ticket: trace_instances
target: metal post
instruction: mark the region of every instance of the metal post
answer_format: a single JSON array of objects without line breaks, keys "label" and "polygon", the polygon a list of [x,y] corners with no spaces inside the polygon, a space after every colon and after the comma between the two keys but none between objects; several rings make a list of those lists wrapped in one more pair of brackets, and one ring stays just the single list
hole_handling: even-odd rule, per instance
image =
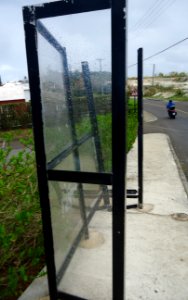
[{"label": "metal post", "polygon": [[143,49],[139,47],[138,52],[138,207],[142,209],[143,207]]},{"label": "metal post", "polygon": [[[94,139],[95,146],[97,158],[98,166],[98,172],[104,172],[104,163],[102,153],[101,144],[100,139],[98,126],[96,113],[94,103],[92,87],[90,76],[90,72],[88,64],[88,62],[82,62],[82,67],[83,77],[87,95],[87,99],[91,124],[92,131]],[[109,199],[108,190],[106,186],[102,186],[102,189],[104,193],[104,203],[108,209],[110,204]]]},{"label": "metal post", "polygon": [[[68,110],[71,129],[71,133],[74,145],[75,144],[77,144],[77,137],[75,125],[73,108],[71,90],[70,85],[70,81],[68,67],[67,57],[66,52],[66,48],[63,48],[62,57],[64,73],[63,79],[64,79],[65,88],[66,92],[66,102]],[[89,237],[89,233],[87,221],[85,206],[85,201],[84,196],[83,185],[82,183],[78,183],[79,200],[81,216],[84,224],[85,230],[85,238],[88,239]],[[74,162],[76,171],[80,171],[81,170],[79,152],[78,147],[76,147],[73,151]]]},{"label": "metal post", "polygon": [[99,75],[100,73],[99,79],[100,77],[100,91],[102,96],[103,94],[103,85],[102,70],[102,60],[105,60],[101,58],[96,59],[98,60],[99,64],[99,73],[100,71]]},{"label": "metal post", "polygon": [[28,7],[25,7],[23,11],[25,33],[26,37],[25,41],[26,45],[26,52],[27,56],[28,68],[30,87],[32,102],[31,101],[32,109],[32,116],[33,126],[35,145],[35,151],[37,168],[38,182],[38,187],[39,191],[40,199],[43,229],[46,262],[48,274],[48,282],[50,298],[52,300],[57,300],[56,271],[54,257],[53,239],[52,230],[49,195],[47,174],[46,173],[46,161],[43,130],[42,110],[41,95],[39,73],[39,68],[37,47],[36,36],[36,28],[34,24],[33,20],[35,20],[35,10],[31,11]]},{"label": "metal post", "polygon": [[115,300],[122,300],[125,298],[124,291],[124,278],[125,234],[125,196],[126,184],[125,180],[126,160],[126,132],[125,128],[126,122],[126,108],[127,106],[125,102],[126,80],[126,73],[125,75],[126,67],[126,27],[127,9],[126,0],[112,0],[112,79],[112,152],[113,192],[113,207],[112,211],[113,233],[113,293],[112,298]]},{"label": "metal post", "polygon": [[155,64],[153,64],[152,75],[152,86],[154,86],[154,82],[155,74]]}]

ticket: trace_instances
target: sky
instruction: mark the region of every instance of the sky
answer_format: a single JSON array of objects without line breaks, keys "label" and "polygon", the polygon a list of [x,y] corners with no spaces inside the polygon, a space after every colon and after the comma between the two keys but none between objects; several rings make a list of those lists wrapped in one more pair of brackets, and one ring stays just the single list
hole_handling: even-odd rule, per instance
[{"label": "sky", "polygon": [[[188,37],[188,20],[187,16],[188,8],[188,0],[128,0],[128,6],[127,29],[127,56],[128,76],[136,76],[137,66],[130,67],[137,61],[137,49],[142,47],[144,52],[144,59],[170,46],[183,39]],[[81,61],[88,60],[91,70],[110,70],[110,42],[110,11],[106,11],[84,14],[73,16],[49,19],[42,21],[45,25],[53,34],[62,45],[66,47],[69,65],[71,70],[80,69]],[[27,66],[22,14],[22,7],[24,6],[43,3],[45,1],[37,0],[0,0],[0,75],[3,83],[13,80],[19,80],[27,76]],[[188,39],[174,47],[148,60],[144,61],[144,75],[148,76],[152,75],[153,71],[157,74],[162,72],[166,74],[173,71],[178,72],[188,72]],[[50,48],[39,34],[39,55],[41,58],[41,63],[48,68],[56,68],[59,64],[53,64],[57,54]]]}]

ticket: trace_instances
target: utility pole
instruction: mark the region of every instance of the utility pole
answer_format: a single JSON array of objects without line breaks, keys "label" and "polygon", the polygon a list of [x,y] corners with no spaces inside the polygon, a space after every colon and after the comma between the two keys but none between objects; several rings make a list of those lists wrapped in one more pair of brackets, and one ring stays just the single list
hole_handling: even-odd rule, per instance
[{"label": "utility pole", "polygon": [[155,64],[153,64],[152,78],[152,86],[154,86],[154,82],[155,72]]},{"label": "utility pole", "polygon": [[102,60],[105,60],[101,58],[97,58],[99,59],[95,59],[99,62],[99,71],[102,72]]},{"label": "utility pole", "polygon": [[101,94],[103,94],[103,85],[102,81],[103,83],[102,76],[102,61],[105,59],[99,58],[97,59],[95,59],[99,62],[99,66],[100,78],[100,82]]}]

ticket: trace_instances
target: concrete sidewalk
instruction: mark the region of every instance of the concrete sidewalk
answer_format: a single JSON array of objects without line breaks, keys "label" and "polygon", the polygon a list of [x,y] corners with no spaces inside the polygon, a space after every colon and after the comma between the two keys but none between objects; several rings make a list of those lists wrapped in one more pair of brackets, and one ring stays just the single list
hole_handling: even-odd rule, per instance
[{"label": "concrete sidewalk", "polygon": [[[187,197],[168,136],[161,134],[146,134],[144,137],[144,208],[141,210],[133,209],[126,211],[126,248],[125,252],[126,262],[125,278],[126,292],[125,300],[136,300],[140,299],[147,300],[188,300],[188,219],[186,214],[188,214],[188,201]],[[112,299],[112,289],[111,285],[112,277],[112,269],[111,265],[112,257],[111,253],[112,249],[111,228],[112,222],[111,213],[104,211],[98,211],[94,216],[89,226],[92,238],[97,239],[93,246],[83,245],[77,249],[75,254],[59,287],[60,290],[88,299],[97,300],[107,300]],[[127,188],[137,188],[137,147],[136,143],[128,155],[127,172]],[[46,278],[41,278],[18,299],[23,300],[37,300],[47,295],[47,289]],[[146,113],[144,118],[148,121],[152,121],[152,115]]]},{"label": "concrete sidewalk", "polygon": [[[188,201],[174,158],[168,136],[161,134],[146,134],[144,137],[144,207],[143,211],[131,210],[127,212],[127,254],[126,259],[127,263],[126,278],[126,284],[127,288],[126,295],[127,300],[141,299],[186,300],[188,299],[188,218],[177,220],[172,217],[187,217],[181,213],[188,214]],[[137,155],[135,146],[130,153],[128,161],[128,185],[134,186],[135,182],[136,172],[132,171],[136,169],[135,157]]]}]

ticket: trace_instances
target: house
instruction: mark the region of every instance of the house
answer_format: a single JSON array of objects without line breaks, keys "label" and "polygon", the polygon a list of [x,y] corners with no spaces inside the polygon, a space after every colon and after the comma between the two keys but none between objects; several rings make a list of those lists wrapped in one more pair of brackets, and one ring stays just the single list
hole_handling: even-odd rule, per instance
[{"label": "house", "polygon": [[0,85],[0,105],[14,104],[27,102],[30,100],[29,85],[28,83],[20,82],[9,82],[3,85]]}]

